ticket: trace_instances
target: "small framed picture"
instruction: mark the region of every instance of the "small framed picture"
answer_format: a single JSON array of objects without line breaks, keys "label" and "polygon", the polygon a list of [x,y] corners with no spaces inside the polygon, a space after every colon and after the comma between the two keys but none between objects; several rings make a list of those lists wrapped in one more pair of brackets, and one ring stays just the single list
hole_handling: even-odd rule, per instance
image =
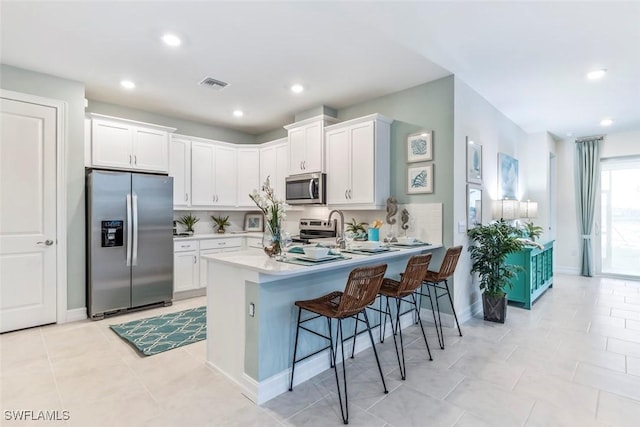
[{"label": "small framed picture", "polygon": [[409,135],[407,141],[407,162],[411,163],[414,162],[428,161],[433,160],[433,155],[432,132],[425,130]]},{"label": "small framed picture", "polygon": [[500,199],[517,199],[518,183],[518,175],[519,171],[518,166],[518,160],[504,153],[498,153],[498,194]]},{"label": "small framed picture", "polygon": [[246,213],[244,220],[244,231],[253,231],[262,232],[264,229],[264,215],[260,213]]},{"label": "small framed picture", "polygon": [[466,162],[467,170],[467,182],[471,183],[482,184],[482,145],[468,137],[466,138],[467,146],[467,158]]},{"label": "small framed picture", "polygon": [[482,225],[482,186],[475,184],[467,184],[467,210],[468,214],[467,221],[467,229],[471,229],[476,227]]},{"label": "small framed picture", "polygon": [[407,194],[433,193],[434,191],[433,173],[434,167],[434,163],[426,163],[422,164],[408,165],[407,176]]}]

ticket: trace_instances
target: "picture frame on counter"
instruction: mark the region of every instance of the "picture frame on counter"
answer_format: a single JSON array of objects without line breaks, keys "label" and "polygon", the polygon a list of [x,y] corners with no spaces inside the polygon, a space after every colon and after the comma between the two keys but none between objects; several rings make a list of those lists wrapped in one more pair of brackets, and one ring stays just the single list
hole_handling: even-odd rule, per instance
[{"label": "picture frame on counter", "polygon": [[466,158],[467,176],[467,182],[478,184],[482,184],[482,174],[483,170],[482,163],[482,145],[466,136],[466,143],[467,154]]},{"label": "picture frame on counter", "polygon": [[425,130],[408,135],[407,142],[407,162],[410,163],[428,161],[433,160],[433,152],[432,131],[428,130]]},{"label": "picture frame on counter", "polygon": [[264,231],[264,215],[260,213],[246,213],[244,219],[244,231],[255,232],[260,232]]},{"label": "picture frame on counter", "polygon": [[424,163],[422,164],[413,164],[408,166],[407,171],[407,194],[417,194],[434,193],[434,163]]},{"label": "picture frame on counter", "polygon": [[476,184],[467,184],[467,230],[477,227],[482,225],[482,200],[483,186]]}]

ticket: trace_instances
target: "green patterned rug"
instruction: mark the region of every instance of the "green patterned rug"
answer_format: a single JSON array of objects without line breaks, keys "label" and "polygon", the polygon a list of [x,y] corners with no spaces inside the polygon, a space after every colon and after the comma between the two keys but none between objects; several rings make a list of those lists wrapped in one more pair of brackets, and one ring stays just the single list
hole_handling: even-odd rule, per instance
[{"label": "green patterned rug", "polygon": [[153,317],[110,326],[110,328],[122,338],[134,345],[143,354],[149,356],[206,339],[206,306]]}]

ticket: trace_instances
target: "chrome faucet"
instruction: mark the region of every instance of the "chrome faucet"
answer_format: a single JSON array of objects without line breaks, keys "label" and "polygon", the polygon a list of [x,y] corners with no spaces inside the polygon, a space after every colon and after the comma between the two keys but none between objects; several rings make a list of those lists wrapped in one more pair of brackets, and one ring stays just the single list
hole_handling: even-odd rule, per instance
[{"label": "chrome faucet", "polygon": [[331,222],[331,219],[334,213],[338,214],[340,218],[340,227],[338,230],[340,235],[336,237],[336,243],[339,247],[341,249],[346,249],[345,237],[344,234],[345,234],[344,227],[345,227],[344,216],[343,212],[340,210],[332,210],[329,214],[328,221]]}]

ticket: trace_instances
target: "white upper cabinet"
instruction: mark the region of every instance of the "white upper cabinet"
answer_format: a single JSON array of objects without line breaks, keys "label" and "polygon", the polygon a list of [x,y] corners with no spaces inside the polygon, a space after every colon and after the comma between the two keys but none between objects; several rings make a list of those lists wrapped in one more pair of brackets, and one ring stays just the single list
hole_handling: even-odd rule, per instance
[{"label": "white upper cabinet", "polygon": [[285,127],[288,131],[289,162],[288,173],[291,175],[316,172],[325,172],[324,129],[326,124],[336,123],[337,119],[323,115],[294,123]]},{"label": "white upper cabinet", "polygon": [[169,175],[173,177],[174,189],[173,193],[174,207],[189,207],[191,204],[191,141],[178,135],[172,135],[170,143],[169,170]]},{"label": "white upper cabinet", "polygon": [[235,147],[215,142],[203,142],[199,140],[192,140],[191,147],[191,167],[192,177],[191,194],[192,198],[191,207],[236,207],[236,164],[237,160]]},{"label": "white upper cabinet", "polygon": [[383,209],[390,194],[390,125],[392,120],[378,114],[374,114],[327,127],[325,137],[327,149],[327,204],[333,207],[338,207],[342,209]]},{"label": "white upper cabinet", "polygon": [[248,195],[255,190],[259,190],[261,185],[260,180],[260,147],[244,147],[238,148],[237,153],[238,157],[237,161],[238,165],[237,172],[237,207],[255,207],[254,203]]},{"label": "white upper cabinet", "polygon": [[173,128],[99,115],[91,113],[91,166],[118,169],[167,173],[169,169],[169,134],[176,130]]},{"label": "white upper cabinet", "polygon": [[268,176],[269,176],[271,185],[274,190],[276,197],[283,200],[285,199],[285,179],[287,175],[289,162],[287,138],[264,144],[260,149],[260,175],[258,191]]}]

